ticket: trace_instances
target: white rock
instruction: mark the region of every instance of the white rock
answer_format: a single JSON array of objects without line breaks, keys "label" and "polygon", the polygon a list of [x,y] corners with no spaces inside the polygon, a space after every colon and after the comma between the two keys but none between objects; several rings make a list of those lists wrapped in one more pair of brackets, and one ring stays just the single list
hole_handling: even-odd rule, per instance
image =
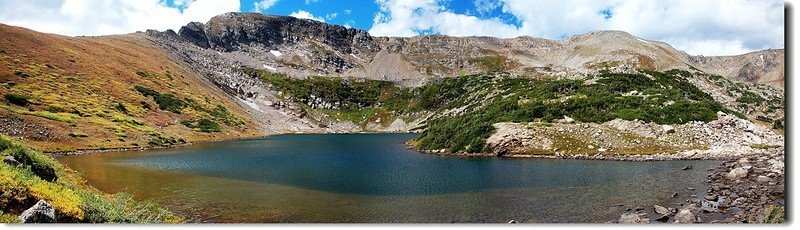
[{"label": "white rock", "polygon": [[726,178],[732,180],[734,180],[746,177],[748,173],[748,169],[747,169],[743,167],[739,167],[732,170],[728,173],[726,174]]},{"label": "white rock", "polygon": [[674,218],[676,223],[694,223],[698,221],[698,219],[692,211],[691,209],[687,208],[688,209],[683,209],[677,212],[677,213]]},{"label": "white rock", "polygon": [[674,133],[675,131],[674,127],[669,125],[662,125],[661,127],[664,132],[667,133]]}]

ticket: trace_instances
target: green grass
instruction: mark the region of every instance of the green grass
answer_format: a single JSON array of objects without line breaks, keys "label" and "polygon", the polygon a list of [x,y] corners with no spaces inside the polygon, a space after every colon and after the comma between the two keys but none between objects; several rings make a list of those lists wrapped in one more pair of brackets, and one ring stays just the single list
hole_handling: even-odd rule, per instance
[{"label": "green grass", "polygon": [[0,108],[4,108],[12,112],[23,115],[28,115],[40,117],[48,119],[72,124],[76,123],[76,119],[80,116],[70,113],[66,113],[60,112],[56,113],[44,110],[45,111],[32,111],[22,108],[11,106],[4,105],[0,105]]},{"label": "green grass", "polygon": [[95,189],[84,184],[84,179],[80,178],[74,171],[70,171],[52,158],[0,134],[0,157],[12,156],[23,164],[15,166],[0,162],[0,222],[7,223],[17,222],[16,216],[39,200],[45,200],[55,208],[58,222],[105,223],[174,223],[183,222],[181,218],[165,210],[152,202],[141,202],[131,199],[130,195],[121,193],[113,195],[104,194]]},{"label": "green grass", "polygon": [[782,147],[780,145],[776,145],[758,144],[754,144],[749,146],[752,148],[757,149],[769,149]]},{"label": "green grass", "polygon": [[197,121],[181,121],[181,124],[196,131],[209,133],[210,132],[220,132],[221,130],[220,125],[215,122],[208,119],[201,119]]},{"label": "green grass", "polygon": [[786,217],[785,210],[784,206],[774,205],[770,205],[764,209],[761,214],[756,220],[755,223],[766,223],[775,224],[784,223]]},{"label": "green grass", "polygon": [[507,66],[508,59],[503,56],[484,56],[482,57],[473,58],[469,59],[470,63],[481,66],[485,71],[499,71],[504,70]]}]

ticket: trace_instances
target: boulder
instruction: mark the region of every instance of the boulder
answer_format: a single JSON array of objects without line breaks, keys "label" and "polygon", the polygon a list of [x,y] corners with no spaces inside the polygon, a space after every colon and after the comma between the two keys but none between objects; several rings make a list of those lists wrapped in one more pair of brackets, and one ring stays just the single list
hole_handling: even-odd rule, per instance
[{"label": "boulder", "polygon": [[756,178],[756,181],[760,183],[764,183],[771,182],[772,180],[772,179],[766,176],[761,175]]},{"label": "boulder", "polygon": [[26,210],[18,217],[21,223],[56,223],[55,209],[49,204],[43,200],[39,200],[35,205],[30,208]]},{"label": "boulder", "polygon": [[692,212],[691,208],[685,208],[687,209],[682,209],[679,211],[677,213],[674,217],[675,223],[694,223],[699,221],[698,217]]},{"label": "boulder", "polygon": [[726,174],[726,178],[730,180],[735,180],[746,177],[748,173],[748,169],[747,169],[743,167],[738,167],[731,170],[731,171]]},{"label": "boulder", "polygon": [[672,212],[668,209],[662,206],[656,205],[654,205],[654,210],[657,214],[664,215],[670,215],[671,213]]},{"label": "boulder", "polygon": [[563,123],[574,123],[574,119],[567,116],[564,116],[563,120],[562,118]]},{"label": "boulder", "polygon": [[661,127],[665,134],[666,133],[674,133],[675,131],[674,127],[669,125],[662,125]]},{"label": "boulder", "polygon": [[642,213],[627,212],[622,214],[618,222],[624,224],[646,224],[650,223],[650,221],[646,216],[646,214]]},{"label": "boulder", "polygon": [[3,158],[3,162],[12,166],[16,166],[20,164],[20,162],[16,160],[13,156],[6,156]]}]

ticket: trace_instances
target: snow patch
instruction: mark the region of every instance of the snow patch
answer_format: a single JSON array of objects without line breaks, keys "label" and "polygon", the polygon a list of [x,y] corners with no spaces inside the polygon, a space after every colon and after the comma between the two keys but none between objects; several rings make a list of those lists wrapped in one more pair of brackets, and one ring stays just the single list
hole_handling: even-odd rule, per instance
[{"label": "snow patch", "polygon": [[237,99],[241,100],[244,103],[250,107],[260,112],[263,112],[257,104],[250,99],[242,99],[237,97]]},{"label": "snow patch", "polygon": [[279,56],[283,55],[280,51],[276,50],[270,50],[270,53],[277,57],[281,57]]},{"label": "snow patch", "polygon": [[647,41],[637,37],[636,39],[641,42],[651,44],[653,43],[649,41]]},{"label": "snow patch", "polygon": [[264,68],[272,71],[276,71],[276,68],[270,66],[265,64],[263,64],[263,66]]},{"label": "snow patch", "polygon": [[218,55],[222,55],[222,53],[218,51],[216,52]]}]

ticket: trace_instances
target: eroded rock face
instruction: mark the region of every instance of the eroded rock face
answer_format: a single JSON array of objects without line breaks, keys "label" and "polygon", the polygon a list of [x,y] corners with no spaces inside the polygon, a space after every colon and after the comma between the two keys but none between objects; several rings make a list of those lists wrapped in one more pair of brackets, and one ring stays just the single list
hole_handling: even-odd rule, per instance
[{"label": "eroded rock face", "polygon": [[179,36],[187,40],[193,44],[203,48],[209,48],[210,45],[206,36],[205,31],[205,24],[198,22],[191,22],[185,26],[181,27],[179,31]]},{"label": "eroded rock face", "polygon": [[305,38],[320,41],[343,53],[357,53],[357,50],[378,50],[378,46],[372,42],[372,38],[366,31],[318,22],[313,20],[251,13],[235,13],[231,12],[213,17],[205,26],[205,34],[211,47],[219,50],[228,51],[238,50],[241,46],[256,43],[269,47],[289,42],[295,42]]},{"label": "eroded rock face", "polygon": [[49,204],[43,200],[39,200],[35,205],[30,208],[26,210],[18,217],[21,223],[56,223],[56,218],[55,209]]}]

